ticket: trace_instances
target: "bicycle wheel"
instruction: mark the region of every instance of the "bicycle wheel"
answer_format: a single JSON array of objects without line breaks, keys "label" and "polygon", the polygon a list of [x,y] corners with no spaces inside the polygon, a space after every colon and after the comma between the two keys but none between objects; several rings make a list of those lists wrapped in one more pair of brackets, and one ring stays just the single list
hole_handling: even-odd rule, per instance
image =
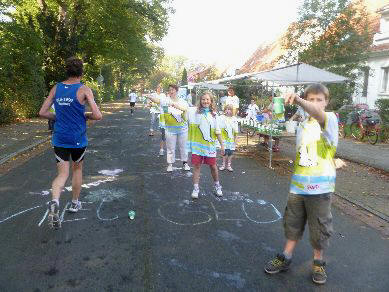
[{"label": "bicycle wheel", "polygon": [[370,129],[372,130],[368,130],[368,132],[366,134],[368,140],[371,145],[375,145],[377,143],[379,135],[377,130],[375,129]]},{"label": "bicycle wheel", "polygon": [[363,131],[360,127],[358,123],[352,123],[350,127],[351,135],[354,138],[358,140],[362,140],[363,138]]}]

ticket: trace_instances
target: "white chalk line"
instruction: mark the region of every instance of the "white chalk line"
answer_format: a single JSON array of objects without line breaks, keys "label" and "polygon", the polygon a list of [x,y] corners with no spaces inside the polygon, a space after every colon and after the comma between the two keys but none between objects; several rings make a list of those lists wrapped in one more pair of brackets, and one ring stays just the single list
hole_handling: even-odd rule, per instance
[{"label": "white chalk line", "polygon": [[105,201],[105,199],[102,199],[100,204],[97,210],[97,216],[99,220],[104,221],[111,221],[115,220],[119,218],[117,215],[115,217],[111,218],[102,218],[100,215],[100,210],[102,206]]},{"label": "white chalk line", "polygon": [[207,213],[203,211],[189,211],[187,212],[194,213],[202,213],[207,215],[208,216],[208,220],[203,221],[195,223],[181,223],[173,221],[169,219],[164,216],[161,210],[161,208],[170,204],[175,204],[179,202],[169,202],[164,204],[158,208],[158,212],[161,217],[167,221],[174,224],[184,226],[194,226],[209,223],[211,220],[212,222],[212,217]]},{"label": "white chalk line", "polygon": [[41,220],[38,224],[38,227],[40,227],[46,218],[49,212],[49,210],[47,209],[44,215]]},{"label": "white chalk line", "polygon": [[42,207],[42,205],[38,205],[40,206],[36,206],[22,211],[12,215],[2,220],[0,220],[0,223],[2,223],[12,218],[27,212],[35,209],[38,208]]},{"label": "white chalk line", "polygon": [[278,221],[282,219],[282,215],[281,214],[276,207],[272,204],[270,204],[275,212],[277,214],[278,218],[270,221],[257,221],[249,217],[249,216],[246,211],[245,206],[245,202],[243,202],[242,205],[242,209],[246,217],[251,221],[258,224],[264,224],[273,223]]}]

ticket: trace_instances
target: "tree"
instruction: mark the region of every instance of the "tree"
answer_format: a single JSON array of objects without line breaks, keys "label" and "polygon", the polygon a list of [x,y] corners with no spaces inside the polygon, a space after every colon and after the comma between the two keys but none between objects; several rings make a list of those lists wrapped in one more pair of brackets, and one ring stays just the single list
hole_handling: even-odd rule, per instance
[{"label": "tree", "polygon": [[[83,59],[85,64],[84,81],[99,93],[103,95],[103,99],[121,98],[128,88],[146,77],[153,70],[161,56],[161,49],[155,44],[166,35],[169,22],[168,17],[173,11],[169,6],[170,0],[103,0],[99,1],[89,0],[2,0],[0,6],[0,33],[1,39],[0,62],[5,62],[14,56],[18,56],[18,63],[36,67],[31,70],[34,74],[42,74],[44,82],[43,86],[36,84],[45,92],[58,81],[64,78],[64,60],[71,56],[77,56]],[[10,84],[12,80],[11,75],[22,79],[31,74],[29,70],[14,71],[18,68],[6,64],[0,68],[1,81],[0,86],[0,93],[8,90],[4,84]],[[95,80],[101,73],[105,79],[104,86],[99,86]],[[17,34],[13,33],[16,29],[21,31]],[[7,40],[7,50],[3,45]]]},{"label": "tree", "polygon": [[185,67],[182,74],[181,85],[187,85],[188,83],[188,77],[186,68]]},{"label": "tree", "polygon": [[356,88],[356,82],[360,70],[364,68],[368,55],[368,50],[372,42],[372,30],[369,24],[369,15],[365,6],[363,0],[354,1],[344,0],[329,0],[325,1],[313,0],[305,0],[299,10],[299,21],[290,26],[286,35],[284,45],[286,51],[281,60],[289,64],[297,61],[307,63],[317,67],[322,68],[349,78],[351,82],[341,85],[330,85],[329,87],[332,97],[330,107],[337,108],[351,100],[351,96]]}]

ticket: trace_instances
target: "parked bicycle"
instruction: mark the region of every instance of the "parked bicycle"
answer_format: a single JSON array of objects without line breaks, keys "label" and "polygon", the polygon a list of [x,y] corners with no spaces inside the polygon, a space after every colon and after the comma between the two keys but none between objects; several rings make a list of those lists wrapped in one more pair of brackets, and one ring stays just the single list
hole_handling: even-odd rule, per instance
[{"label": "parked bicycle", "polygon": [[[352,137],[358,140],[362,140],[366,137],[369,143],[373,145],[377,143],[379,137],[380,131],[380,118],[378,114],[372,111],[361,109],[363,110],[358,110],[350,113],[351,122],[349,128]],[[343,126],[343,132],[345,132]]]}]

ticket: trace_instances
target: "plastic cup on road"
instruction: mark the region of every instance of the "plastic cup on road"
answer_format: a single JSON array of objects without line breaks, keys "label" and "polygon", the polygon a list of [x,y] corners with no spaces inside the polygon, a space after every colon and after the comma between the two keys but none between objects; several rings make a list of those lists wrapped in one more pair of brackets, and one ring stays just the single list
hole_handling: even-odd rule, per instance
[{"label": "plastic cup on road", "polygon": [[132,221],[135,217],[135,213],[136,215],[135,211],[132,210],[128,212],[128,216]]}]

